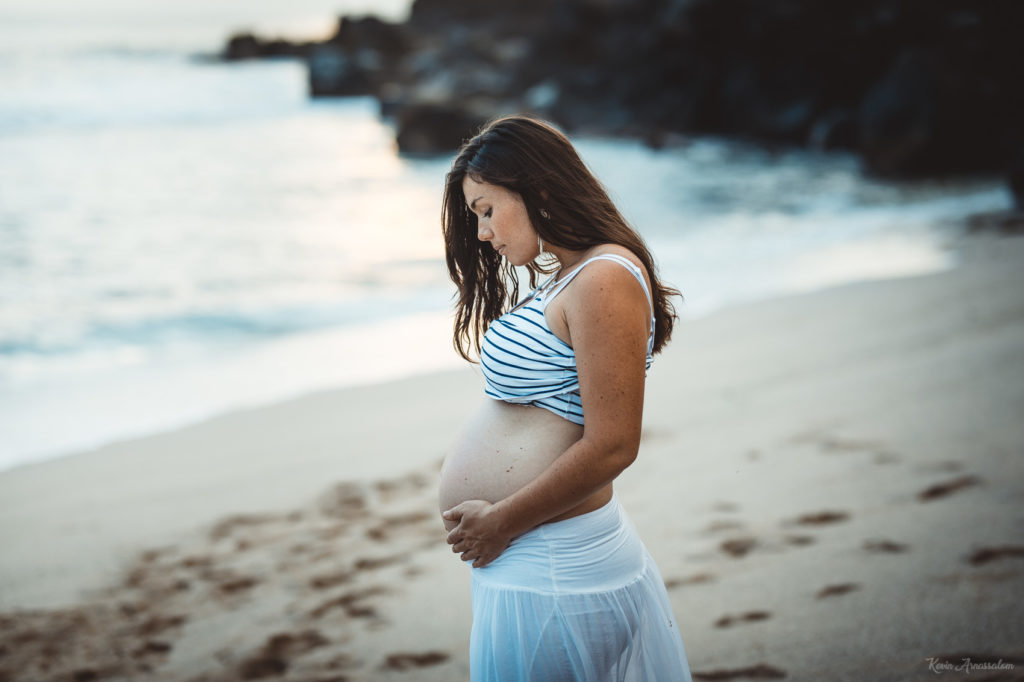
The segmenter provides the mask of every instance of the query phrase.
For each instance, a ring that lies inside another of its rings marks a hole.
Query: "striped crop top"
[[[585,261],[559,282],[555,283],[556,274],[534,290],[514,308],[491,323],[483,338],[480,362],[486,385],[485,392],[489,397],[511,403],[532,405],[545,408],[574,423],[583,425],[583,413],[574,349],[551,332],[544,314],[546,306],[587,264],[597,260],[609,260],[622,264],[638,279],[651,305],[651,320],[645,368],[650,368],[654,344],[655,322],[650,294],[640,268],[624,257],[614,254],[601,254]]]

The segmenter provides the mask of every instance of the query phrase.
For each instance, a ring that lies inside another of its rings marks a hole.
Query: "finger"
[[[461,538],[458,532],[459,528],[455,528],[447,534],[446,539],[447,544],[454,544],[462,539]]]
[[[442,517],[449,520],[456,520],[462,517],[462,502],[460,504],[443,512]]]
[[[475,567],[483,567],[488,565],[500,556],[501,552],[496,553],[498,554],[484,554],[477,557],[477,561],[472,565]]]

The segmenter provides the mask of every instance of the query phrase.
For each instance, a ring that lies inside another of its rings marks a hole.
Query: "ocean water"
[[[447,281],[439,229],[441,187],[450,158],[410,159],[397,155],[390,125],[380,120],[373,99],[309,100],[304,65],[292,59],[223,65],[208,59],[235,30],[294,36],[326,36],[340,13],[374,11],[396,18],[407,12],[408,2],[177,2],[156,7],[106,0],[83,7],[67,1],[0,0],[0,469],[188,423],[226,410],[276,401],[314,390],[377,381],[461,365],[450,343],[451,284]],[[731,304],[870,278],[910,275],[956,266],[949,245],[966,213],[1009,207],[1010,197],[998,181],[885,183],[864,179],[854,157],[793,151],[778,153],[710,137],[658,152],[631,141],[575,139],[580,152],[652,247],[665,278],[684,293],[683,318],[697,317]]]

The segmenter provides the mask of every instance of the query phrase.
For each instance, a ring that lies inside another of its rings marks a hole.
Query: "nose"
[[[493,239],[494,235],[493,231],[490,227],[486,225],[481,222],[478,222],[478,240],[483,241],[489,241]]]

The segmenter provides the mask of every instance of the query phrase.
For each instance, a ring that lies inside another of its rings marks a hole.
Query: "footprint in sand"
[[[820,511],[822,512],[809,513],[802,515],[795,520],[795,524],[806,525],[824,525],[842,522],[849,520],[849,514],[841,511]]]
[[[757,544],[757,539],[749,537],[743,537],[726,540],[720,543],[719,548],[728,555],[734,558],[741,558],[750,552]]]
[[[986,564],[998,560],[1014,558],[1024,558],[1024,546],[1016,546],[1007,545],[995,547],[985,547],[975,550],[968,559],[969,563],[976,566]]]
[[[310,586],[314,589],[319,590],[327,589],[350,582],[353,578],[353,572],[347,571],[333,573],[312,577],[309,582]]]
[[[782,679],[787,677],[787,672],[770,665],[761,663],[756,665],[740,668],[711,670],[707,671],[692,671],[691,675],[694,680],[711,681],[724,681],[744,679]]]
[[[154,640],[150,640],[132,651],[133,658],[141,658],[153,654],[165,654],[171,652],[172,645],[166,642]]]
[[[877,539],[873,540],[866,540],[862,546],[866,551],[874,553],[902,553],[908,551],[909,545],[905,544],[883,539]]]
[[[764,611],[750,611],[742,614],[734,615],[726,615],[719,618],[713,625],[717,628],[721,628],[730,627],[734,625],[750,622],[756,622],[765,620],[771,617],[770,612]]]
[[[362,602],[370,597],[386,594],[391,592],[382,586],[373,586],[365,589],[349,592],[324,602],[308,613],[309,617],[315,619],[321,618],[328,612],[340,608],[349,618],[379,618],[376,608]]]
[[[232,594],[248,590],[254,587],[262,581],[249,576],[241,576],[224,581],[217,585],[217,589],[224,594]]]
[[[715,579],[713,575],[707,572],[694,574],[683,578],[672,578],[665,581],[665,585],[666,589],[670,590],[687,585],[700,584],[712,582]]]
[[[214,562],[214,558],[209,555],[189,555],[184,557],[178,562],[181,567],[192,569],[202,570],[210,568]]]
[[[918,493],[918,497],[919,501],[926,502],[945,497],[960,490],[971,487],[980,485],[982,482],[980,478],[972,475],[964,475],[944,482],[933,485]]]
[[[142,636],[148,637],[160,634],[169,629],[183,626],[188,620],[187,616],[183,615],[171,615],[163,616],[155,615],[140,625],[136,631],[136,633]]]
[[[285,674],[292,659],[313,649],[331,643],[316,630],[307,630],[299,633],[281,633],[271,636],[260,650],[240,663],[237,670],[239,677],[246,680],[276,677]]]
[[[844,583],[842,584],[838,584],[828,585],[822,588],[816,595],[818,599],[846,594],[853,591],[859,590],[862,587],[856,583]]]
[[[765,539],[760,540],[751,536],[742,536],[728,539],[721,542],[718,547],[722,552],[733,558],[741,558],[756,549],[777,550],[784,548],[778,541]],[[816,540],[813,536],[798,534],[785,534],[781,536],[781,543],[793,546],[807,546],[813,544]]]
[[[262,581],[258,578],[238,573],[229,567],[215,567],[209,557],[205,557],[197,565],[197,579],[211,583],[213,589],[220,595],[226,596],[245,591],[254,587]]]
[[[400,671],[436,665],[443,663],[450,659],[450,654],[442,651],[429,651],[420,653],[396,653],[388,655],[381,667],[387,670],[393,670]]]
[[[354,569],[358,571],[373,570],[400,562],[409,560],[411,557],[406,553],[380,557],[366,557],[357,559],[353,565]]]

